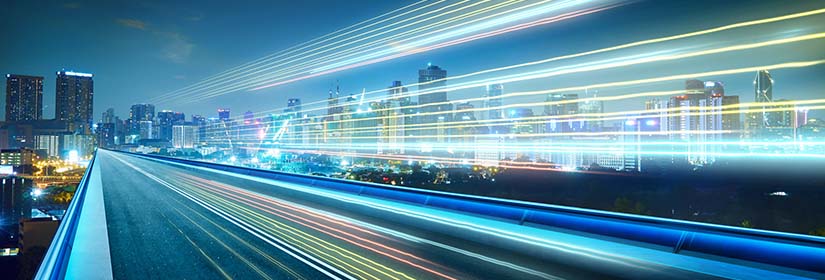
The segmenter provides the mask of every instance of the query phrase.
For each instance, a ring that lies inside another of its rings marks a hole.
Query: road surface
[[[568,240],[580,240],[604,248],[592,238],[560,233],[552,240],[522,240],[520,226],[442,210],[427,210],[420,206],[375,200],[276,181],[170,163],[99,149],[94,167],[100,170],[114,279],[474,279],[560,279],[671,278],[699,279],[711,276],[627,257],[622,251],[630,246],[605,242],[613,251],[570,244]],[[421,220],[429,215],[436,219],[453,219],[457,231],[475,235],[489,235],[488,240],[506,239],[528,243],[532,255],[520,249],[509,250],[462,238],[458,235],[411,225],[408,220]],[[535,258],[535,250],[546,251],[545,258]],[[484,226],[496,226],[496,231],[485,230]],[[507,231],[508,226],[515,227],[515,231]],[[371,206],[369,214],[362,209]]]

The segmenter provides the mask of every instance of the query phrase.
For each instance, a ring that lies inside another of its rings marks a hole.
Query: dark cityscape
[[[816,2],[746,1],[699,1],[688,3],[608,0],[518,1],[360,1],[242,2],[230,7],[224,2],[16,1],[1,4],[0,24],[9,40],[0,44],[0,69],[5,75],[4,121],[0,122],[0,262],[5,279],[327,279],[798,279],[825,279],[825,44],[825,5]]]

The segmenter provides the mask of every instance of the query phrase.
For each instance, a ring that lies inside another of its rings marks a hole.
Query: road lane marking
[[[409,257],[417,261],[433,265],[437,265],[436,264],[409,253],[353,234],[342,230],[325,225],[317,221],[311,220],[292,213],[306,210],[270,199],[265,198],[253,193],[242,190],[238,188],[216,182],[198,178],[193,178],[207,181],[216,184],[223,185],[224,187],[216,186],[211,186],[206,183],[191,182],[191,183],[231,197],[245,205],[251,206],[260,210],[309,228],[379,254],[399,262],[432,274],[443,279],[457,279],[440,272],[389,253],[392,252],[401,255]],[[259,200],[277,205],[282,208],[290,209],[290,211],[284,210],[239,196],[244,193],[248,197],[255,197]],[[329,217],[316,216],[316,218],[320,218],[326,221],[331,221]],[[365,243],[377,247],[371,247],[361,243]],[[390,252],[385,252],[376,248],[381,248]],[[375,236],[382,236],[369,232]],[[335,220],[334,222],[340,223],[340,221]],[[217,188],[223,188],[223,190],[215,189]],[[331,231],[337,232],[338,234],[330,232]],[[356,241],[350,238],[358,239]],[[186,176],[190,175],[180,174]]]
[[[164,217],[169,224],[175,228],[190,244],[196,250],[226,279],[232,280],[232,277],[227,274],[209,255],[204,252],[202,248],[201,248],[184,232],[180,228],[164,215]]]
[[[112,153],[113,158],[155,181],[195,203],[255,236],[313,268],[333,279],[350,279],[354,280],[357,279],[320,260],[267,233],[259,230],[245,222],[229,215],[223,211],[212,206],[178,189],[174,186],[163,180],[141,169]]]

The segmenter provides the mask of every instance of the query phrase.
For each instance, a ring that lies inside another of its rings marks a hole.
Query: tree
[[[810,235],[821,236],[825,237],[825,226],[821,227],[820,227],[809,232]]]

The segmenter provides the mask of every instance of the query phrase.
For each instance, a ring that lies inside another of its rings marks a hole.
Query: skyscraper
[[[114,113],[114,109],[112,108],[108,108],[107,110],[102,113],[101,123],[115,123],[115,119],[116,117]]]
[[[199,141],[197,135],[198,127],[191,125],[173,125],[173,148],[194,148],[195,144]]]
[[[715,161],[714,153],[718,152],[721,147],[713,142],[723,139],[739,139],[738,127],[740,126],[740,117],[738,113],[730,114],[730,111],[737,111],[736,108],[727,108],[723,106],[733,106],[738,103],[738,96],[724,96],[724,84],[716,81],[687,80],[685,85],[687,94],[673,97],[669,101],[668,131],[676,132],[670,135],[671,140],[690,142],[699,144],[690,146],[677,146],[683,150],[675,151],[686,155],[686,161],[695,164],[706,164]],[[679,162],[683,159],[674,157],[674,161]]]
[[[14,176],[0,177],[0,217],[5,223],[0,224],[0,232],[4,233],[0,239],[0,243],[4,243],[15,239],[18,232],[18,220],[31,218],[32,207],[32,201],[29,195],[32,189],[33,181],[25,178]]]
[[[172,139],[173,135],[172,126],[182,124],[185,122],[185,115],[180,112],[175,112],[167,110],[163,110],[157,114],[157,123],[158,125],[157,138],[169,141],[173,140]]]
[[[82,73],[69,71],[58,71],[56,74],[56,119],[66,121],[68,130],[74,133],[87,135],[91,134],[93,119],[93,99],[94,95],[93,74]]]
[[[299,119],[304,113],[302,112],[301,101],[299,98],[290,98],[287,103],[287,107],[284,111],[284,113],[291,116],[296,119]]]
[[[429,63],[427,68],[419,70],[419,83],[418,87],[420,95],[418,97],[420,106],[429,104],[447,102],[447,95],[446,91],[438,91],[446,86],[447,71]],[[440,124],[450,122],[453,114],[445,113],[452,110],[452,104],[437,104],[435,105],[423,106],[420,110],[421,113],[427,113],[446,112],[443,114],[430,114],[419,116],[414,122],[424,124]],[[427,129],[419,131],[420,135],[436,135],[440,129],[435,129]],[[450,139],[446,135],[441,135],[435,141]]]
[[[230,109],[228,108],[218,108],[217,111],[219,120],[222,121],[229,121],[230,119]]]
[[[503,92],[503,84],[492,84],[486,86],[486,93],[485,97],[490,99],[485,100],[484,104],[484,108],[488,108],[487,115],[487,119],[492,120],[497,119],[501,119],[504,117],[501,109],[502,101],[501,96]]]
[[[770,73],[766,70],[761,70],[757,72],[753,82],[754,86],[754,101],[758,103],[765,103],[762,105],[758,105],[754,107],[746,108],[753,110],[745,114],[745,119],[744,128],[747,134],[745,135],[749,138],[756,138],[760,134],[764,132],[763,130],[767,128],[776,126],[776,124],[771,123],[771,120],[775,120],[774,112],[767,112],[768,107],[769,108],[773,106],[767,105],[773,101],[773,85],[774,81]]]
[[[446,86],[447,71],[440,68],[440,67],[430,64],[429,63],[427,68],[419,70],[419,77],[418,81],[420,84],[418,85],[419,91],[429,91],[435,89],[442,88]],[[447,101],[446,91],[439,91],[435,92],[431,92],[419,95],[419,104],[423,105],[426,104]],[[425,112],[437,111],[437,108],[432,108],[428,111],[425,106]]]
[[[604,112],[604,106],[603,101],[590,99],[586,99],[578,103],[578,114],[593,114],[584,116],[581,118],[595,119],[599,118],[596,115]],[[603,121],[598,120],[581,121],[579,125],[583,130],[590,131],[599,131],[603,126]],[[594,94],[592,98],[598,97]]]
[[[43,77],[8,74],[6,76],[6,121],[20,121],[37,120],[42,119],[43,101],[42,102],[43,84]]]
[[[154,105],[150,104],[136,104],[131,106],[130,113],[130,119],[137,122],[142,121],[153,121],[155,114],[155,109]]]
[[[201,115],[192,115],[191,120],[192,118],[192,124],[197,127],[197,141],[199,142],[203,141],[206,137],[206,132],[207,118]]]
[[[544,105],[544,111],[546,116],[557,116],[549,120],[546,131],[551,132],[566,132],[574,130],[574,120],[572,116],[578,113],[578,94],[566,94],[555,93],[547,95],[546,100],[549,104]]]
[[[772,93],[772,89],[774,81],[772,78],[770,73],[766,70],[762,70],[757,72],[754,82],[755,98],[755,102],[771,102],[773,99]]]
[[[155,109],[154,105],[150,104],[133,104],[130,109],[129,128],[130,132],[128,133],[135,135],[139,135],[141,130],[140,123],[143,122],[153,122],[155,114]]]
[[[387,95],[390,101],[397,101],[403,104],[407,104],[411,101],[409,96],[404,96],[408,92],[407,88],[403,86],[401,81],[393,81],[391,86],[388,89]]]
[[[116,144],[115,139],[115,135],[116,131],[115,127],[116,123],[99,123],[96,130],[97,138],[97,144],[99,147],[108,148],[113,146]]]

